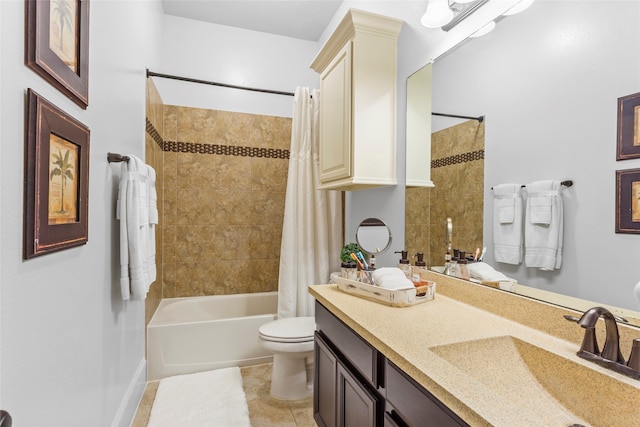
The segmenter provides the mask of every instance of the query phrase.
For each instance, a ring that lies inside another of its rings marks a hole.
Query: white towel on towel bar
[[[517,184],[501,184],[493,187],[494,205],[494,218],[493,222],[494,230],[494,255],[495,261],[505,263],[519,265],[522,261],[522,249],[523,245],[522,238],[522,219],[523,215],[522,208],[521,187]]]
[[[560,181],[537,181],[526,186],[528,196],[526,205],[525,222],[525,266],[533,267],[548,271],[560,268],[562,261],[563,229],[563,215],[562,190]]]
[[[120,278],[121,292],[123,300],[127,300],[131,298],[140,300],[145,299],[150,285],[156,278],[155,249],[155,226],[158,222],[157,197],[155,186],[155,171],[134,155],[128,154],[129,161],[121,164],[121,175],[116,212],[116,218],[120,220],[120,257],[121,271]]]

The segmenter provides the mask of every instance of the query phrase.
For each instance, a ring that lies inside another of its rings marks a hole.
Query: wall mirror
[[[384,221],[377,218],[365,218],[359,225],[356,232],[356,240],[359,246],[368,254],[372,254],[383,253],[387,251],[391,245],[392,241],[391,231]]]
[[[463,214],[472,205],[483,204],[482,219],[468,214],[454,224],[453,247],[460,247],[460,225],[482,220],[482,246],[488,247],[485,261],[526,287],[517,287],[530,296],[584,311],[583,301],[623,310],[622,317],[639,318],[640,303],[633,296],[634,284],[640,280],[640,265],[637,261],[640,245],[639,236],[615,234],[615,170],[640,168],[640,159],[616,161],[617,98],[640,92],[640,2],[580,1],[536,1],[526,12],[499,21],[494,31],[482,37],[468,40],[433,63],[432,110],[438,112],[484,117],[484,181],[482,187],[482,200],[460,198],[458,208]],[[493,262],[493,204],[491,186],[503,183],[525,184],[546,179],[573,180],[574,186],[563,191],[564,211],[564,242],[562,267],[551,272],[519,266]],[[433,116],[432,132],[436,133],[464,121]],[[432,172],[435,188],[429,190],[432,198],[446,185],[449,191],[455,191],[457,184],[438,182]],[[439,159],[432,151],[432,162]],[[435,224],[439,231],[445,224]]]

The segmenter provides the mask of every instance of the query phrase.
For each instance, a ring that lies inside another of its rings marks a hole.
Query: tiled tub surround
[[[470,120],[432,134],[431,157],[431,176],[435,188],[407,188],[405,201],[406,211],[405,232],[406,246],[411,256],[420,251],[424,253],[428,266],[443,265],[446,250],[445,241],[445,222],[447,217],[451,217],[453,224],[453,248],[470,251],[482,246],[483,238],[484,136],[484,124],[474,120]]]
[[[277,290],[280,245],[288,167],[291,125],[291,119],[176,106],[164,105],[162,127],[147,125],[147,139],[155,134],[160,135],[162,144],[164,191],[162,210],[163,241],[161,246],[163,287],[162,294],[163,298],[260,292]]]
[[[510,365],[506,355],[487,362],[487,370],[494,372],[495,384],[483,383],[464,371],[464,364],[472,358],[463,351],[452,359],[442,358],[439,352],[448,346],[461,344],[466,351],[477,350],[476,345],[486,343],[483,339],[496,339],[497,344],[509,336],[534,345],[558,356],[581,369],[593,370],[593,374],[581,377],[579,386],[566,395],[573,406],[588,414],[594,425],[638,425],[640,418],[640,382],[579,358],[576,354],[584,336],[583,328],[562,318],[564,314],[579,315],[575,311],[431,272],[428,277],[437,283],[437,295],[433,301],[406,308],[389,307],[341,292],[333,285],[312,285],[310,292],[324,306],[472,426],[572,425],[554,422],[565,415],[551,402],[545,402],[541,407],[539,399],[518,399],[529,392],[526,386],[512,390],[513,399],[495,391],[515,384],[520,378],[509,379],[516,372]],[[619,325],[622,355],[628,357],[632,339],[640,337],[640,329]],[[559,384],[564,380],[575,381],[574,371],[548,365],[547,376]],[[613,378],[623,384],[617,389],[610,389],[603,381],[604,377]],[[599,343],[603,345],[604,325],[599,321],[598,331]],[[529,357],[541,357],[533,352]],[[611,398],[620,391],[625,392]],[[610,418],[605,420],[605,412]]]

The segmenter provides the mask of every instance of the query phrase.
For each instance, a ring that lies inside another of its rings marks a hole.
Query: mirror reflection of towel
[[[522,236],[522,221],[523,213],[522,208],[521,187],[517,184],[501,184],[493,187],[494,205],[494,255],[495,261],[505,263],[519,265],[522,261],[523,248]]]
[[[552,218],[552,210],[553,198],[555,195],[552,191],[547,193],[537,193],[537,195],[530,195],[527,200],[527,207],[530,220],[532,224],[550,225]]]
[[[525,226],[524,230],[525,238],[525,266],[533,267],[548,271],[560,268],[562,261],[563,223],[563,211],[561,183],[557,181],[537,181],[526,186],[528,194],[525,213]]]

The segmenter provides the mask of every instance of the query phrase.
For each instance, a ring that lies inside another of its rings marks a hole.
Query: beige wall
[[[478,247],[482,248],[483,234],[484,136],[484,124],[473,120],[436,132],[432,135],[431,162],[431,176],[435,188],[407,188],[406,197],[405,243],[411,257],[417,252],[424,252],[428,266],[443,265],[446,251],[445,238],[445,222],[447,217],[451,217],[453,225],[453,247],[472,252]]]

